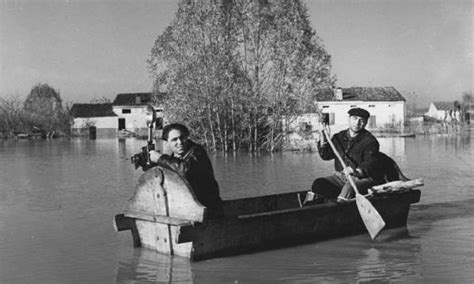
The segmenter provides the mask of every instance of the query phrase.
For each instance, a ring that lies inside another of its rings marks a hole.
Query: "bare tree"
[[[5,135],[9,136],[13,136],[14,134],[23,130],[23,101],[16,95],[10,95],[5,98],[0,98],[0,129]]]
[[[268,150],[274,152],[282,138],[281,119],[294,117],[307,109],[315,89],[332,85],[334,80],[330,73],[330,58],[309,22],[306,7],[301,1],[279,0],[270,1],[220,0],[188,0],[180,1],[175,19],[165,31],[156,41],[149,59],[150,68],[155,77],[155,90],[169,93],[169,99],[165,104],[165,111],[170,120],[178,120],[188,124],[201,139],[208,142],[212,148],[226,150],[244,147],[251,151]]]

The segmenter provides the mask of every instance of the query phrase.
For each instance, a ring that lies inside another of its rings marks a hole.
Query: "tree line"
[[[23,102],[18,96],[12,95],[0,99],[0,132],[3,137],[13,137],[20,133],[37,133],[44,137],[52,137],[55,135],[68,135],[70,131],[70,124],[69,107],[63,107],[63,103],[59,92],[47,84],[43,84],[39,83],[33,87]]]
[[[242,149],[252,151],[275,151],[283,144],[285,126],[299,114],[316,110],[312,96],[316,89],[334,86],[335,78],[331,73],[331,59],[315,30],[311,28],[307,8],[302,1],[287,0],[259,1],[233,0],[184,0],[179,2],[175,18],[161,35],[157,38],[148,61],[154,80],[155,93],[167,92],[168,97],[164,102],[165,116],[171,121],[182,121],[191,128],[195,137],[212,149],[227,151]]]
[[[309,20],[308,11],[302,0],[180,0],[175,17],[162,34],[157,37],[148,59],[149,68],[154,80],[154,90],[156,94],[167,94],[166,98],[155,96],[155,103],[163,103],[165,116],[169,122],[180,122],[189,126],[194,137],[211,149],[227,151],[246,149],[251,152],[278,150],[284,141],[287,126],[301,113],[318,111],[314,96],[318,89],[335,86],[336,78],[331,73],[331,58]],[[24,101],[14,96],[0,99],[0,131],[4,137],[34,130],[50,135],[57,133],[68,135],[70,128],[69,106],[63,106],[59,92],[46,84],[37,84]],[[463,95],[463,103],[472,101],[472,93]]]

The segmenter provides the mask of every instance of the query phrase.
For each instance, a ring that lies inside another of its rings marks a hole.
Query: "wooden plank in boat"
[[[125,211],[124,215],[127,217],[154,222],[176,226],[192,225],[193,221],[177,218],[160,215],[150,215],[146,213],[140,212],[131,212]]]

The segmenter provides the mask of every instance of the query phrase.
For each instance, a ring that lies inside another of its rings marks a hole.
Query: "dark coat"
[[[219,189],[217,181],[215,179],[212,165],[204,148],[200,145],[188,140],[189,143],[187,152],[181,157],[177,157],[173,155],[161,155],[156,164],[174,171],[181,175],[190,185],[200,203],[212,210],[220,210],[222,205],[222,201],[219,194]]]
[[[358,176],[360,179],[368,176],[368,164],[372,157],[379,152],[379,144],[376,138],[368,131],[364,129],[360,131],[361,132],[352,139],[349,135],[349,130],[347,129],[335,134],[331,139],[336,149],[344,161],[344,163],[354,169],[358,168],[362,170],[363,174]],[[343,167],[342,165],[335,155],[328,143],[324,144],[318,144],[319,154],[323,160],[328,160],[335,159],[334,165],[336,171],[342,171]]]
[[[367,163],[367,174],[375,181],[379,184],[393,181],[398,180],[402,180],[404,181],[409,179],[403,174],[398,166],[394,160],[382,152],[379,152],[371,156]]]

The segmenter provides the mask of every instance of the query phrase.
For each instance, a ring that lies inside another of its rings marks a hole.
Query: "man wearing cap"
[[[367,110],[360,108],[353,108],[348,111],[349,117],[349,128],[334,135],[331,139],[337,150],[347,166],[346,172],[351,175],[356,186],[362,194],[368,193],[366,190],[377,183],[368,175],[367,167],[369,162],[379,151],[379,144],[376,138],[370,132],[365,129],[370,114]],[[354,192],[344,173],[344,169],[326,140],[324,134],[318,144],[319,154],[323,160],[330,160],[335,159],[334,165],[336,173],[330,176],[319,178],[314,181],[312,186],[312,190],[320,200],[325,198],[328,199],[337,198],[338,203],[346,201],[354,196]]]

